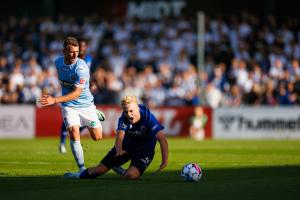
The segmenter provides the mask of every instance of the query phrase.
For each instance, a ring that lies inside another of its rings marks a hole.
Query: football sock
[[[66,144],[66,140],[68,133],[64,123],[63,123],[61,128],[60,137],[60,144]]]
[[[80,142],[80,140],[76,141],[72,140],[70,140],[70,146],[74,157],[78,167],[80,168],[78,169],[83,169],[84,167],[84,158],[82,146]]]
[[[95,175],[91,175],[88,173],[88,169],[86,169],[79,174],[79,178],[82,179],[96,178],[96,176]]]
[[[68,135],[67,131],[63,131],[62,133],[61,131],[60,140],[60,144],[66,144],[67,133]]]
[[[120,166],[115,166],[117,167],[113,167],[112,170],[116,172],[118,174],[124,176],[126,172],[126,169],[125,169]]]

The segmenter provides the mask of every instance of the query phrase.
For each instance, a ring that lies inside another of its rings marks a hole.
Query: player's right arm
[[[66,102],[77,99],[80,95],[83,89],[82,87],[76,86],[75,86],[73,91],[65,95],[57,97],[53,97],[49,95],[44,94],[39,100],[39,102],[43,107],[55,104],[56,103],[61,103]]]
[[[125,131],[121,130],[118,130],[116,134],[116,139],[115,143],[116,153],[117,151],[116,156],[124,155],[123,154],[127,152],[123,150],[122,145],[123,140],[125,135]]]

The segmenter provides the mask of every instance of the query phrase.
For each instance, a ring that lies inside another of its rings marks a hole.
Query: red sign
[[[159,107],[161,108],[151,109],[152,112],[164,127],[164,133],[168,136],[189,136],[189,130],[190,120],[194,112],[195,107]],[[62,123],[62,118],[61,114],[60,107],[56,106],[52,106],[54,107],[37,108],[36,113],[36,136],[59,136]],[[117,127],[118,118],[121,114],[121,108],[118,106],[98,106],[98,108],[104,112],[106,116],[106,120],[102,122],[103,132],[103,137],[111,137],[115,135],[115,131]],[[211,138],[212,134],[211,124],[212,116],[212,110],[209,108],[204,108],[204,112],[208,117],[208,121],[205,128],[205,138]]]

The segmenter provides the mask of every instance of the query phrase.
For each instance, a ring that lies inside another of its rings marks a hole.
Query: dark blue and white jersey
[[[77,58],[76,62],[70,65],[65,64],[64,61],[64,57],[59,57],[55,62],[56,68],[58,73],[58,77],[62,88],[62,95],[65,95],[71,92],[75,87],[75,86],[80,87],[83,89],[78,99],[77,99],[62,103],[62,107],[67,106],[79,108],[84,108],[89,107],[94,104],[94,100],[89,88],[90,75],[88,66],[87,65],[85,61],[79,58]]]
[[[118,121],[118,126],[117,131],[124,130],[125,134],[122,146],[123,150],[133,153],[139,153],[150,152],[154,151],[155,147],[157,141],[156,136],[157,133],[164,128],[157,120],[147,107],[139,104],[139,109],[141,117],[139,121],[135,124],[131,124],[129,120],[128,120],[123,112],[121,116]]]

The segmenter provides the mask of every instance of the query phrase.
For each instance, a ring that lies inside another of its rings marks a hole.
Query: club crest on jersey
[[[124,123],[124,122],[119,126],[124,129],[128,126]]]

